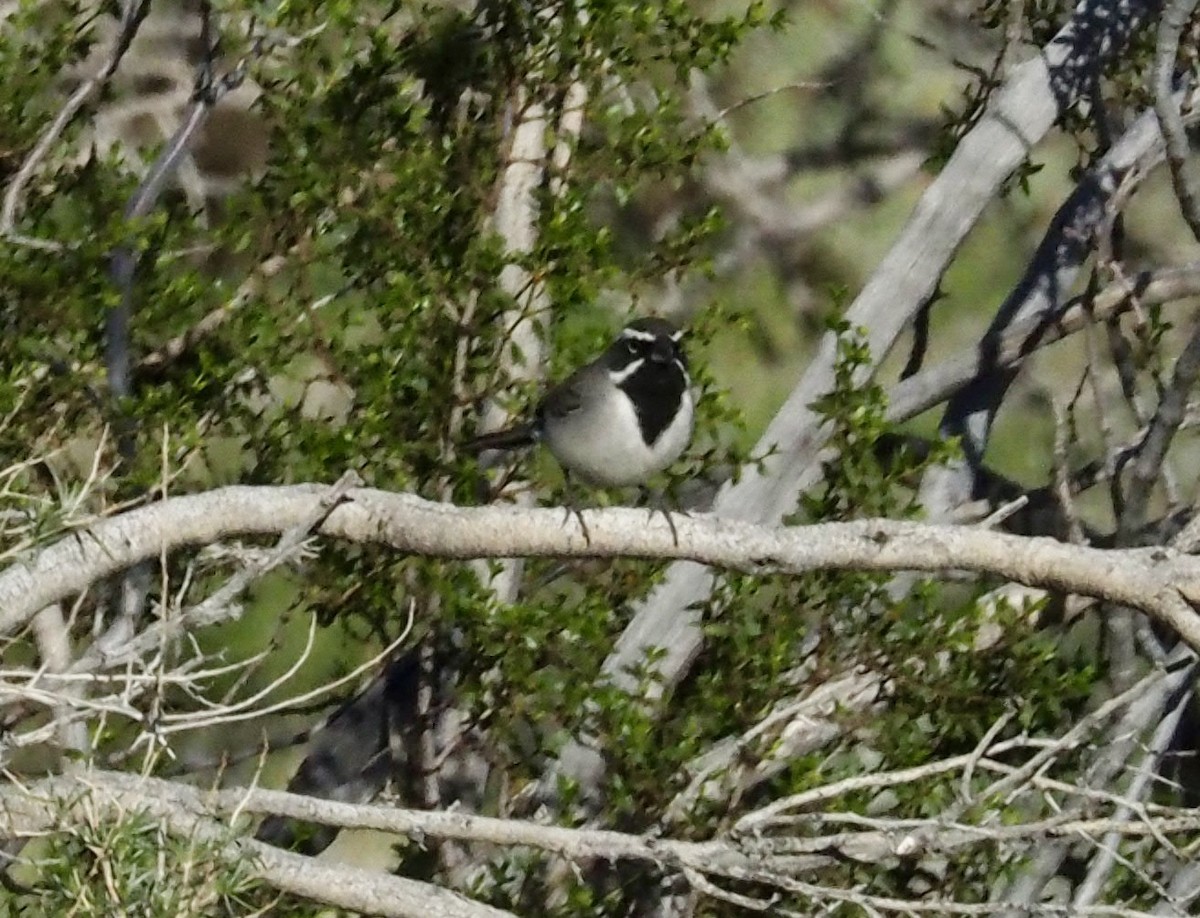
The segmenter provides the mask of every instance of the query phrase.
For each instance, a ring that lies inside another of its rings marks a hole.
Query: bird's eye
[[[638,342],[632,339],[627,339],[625,343],[627,351],[632,355],[637,355],[639,352],[639,346]]]

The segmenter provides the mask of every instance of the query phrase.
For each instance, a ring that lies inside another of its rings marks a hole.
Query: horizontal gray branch
[[[408,554],[453,559],[516,557],[623,557],[689,560],[724,569],[795,574],[824,569],[970,571],[1044,588],[1092,596],[1139,609],[1175,630],[1190,646],[1200,649],[1200,621],[1188,601],[1200,601],[1200,560],[1165,548],[1105,550],[964,527],[875,520],[775,528],[704,514],[663,516],[640,508],[584,509],[588,538],[578,519],[555,508],[531,509],[507,506],[463,507],[372,489],[354,489],[314,528],[317,533],[350,541],[379,543]],[[0,634],[23,626],[36,612],[140,561],[160,557],[182,548],[245,535],[272,535],[320,517],[329,486],[306,484],[286,486],[234,486],[169,499],[114,516],[71,534],[0,573]]]

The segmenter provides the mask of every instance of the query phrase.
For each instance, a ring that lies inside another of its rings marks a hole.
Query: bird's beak
[[[659,336],[654,343],[650,353],[650,359],[656,363],[668,363],[673,359],[675,348],[674,343],[668,338],[664,336]]]

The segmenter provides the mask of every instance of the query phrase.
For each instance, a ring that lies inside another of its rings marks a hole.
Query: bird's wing
[[[543,417],[564,417],[580,409],[584,402],[584,377],[582,373],[576,373],[549,390],[538,406],[538,414]]]

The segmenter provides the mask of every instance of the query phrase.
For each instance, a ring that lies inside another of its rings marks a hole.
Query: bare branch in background
[[[1153,111],[1142,114],[1096,165],[1083,178],[1056,214],[1021,280],[998,309],[980,347],[986,363],[991,363],[996,341],[1013,321],[1034,320],[1044,327],[1053,325],[1084,262],[1092,255],[1092,239],[1108,217],[1108,205],[1126,174],[1146,175],[1150,164],[1161,156],[1159,131]],[[992,423],[1015,373],[1004,371],[983,374],[950,400],[938,429],[943,437],[961,437],[965,459],[930,471],[922,485],[923,504],[934,519],[940,518],[973,495],[976,475],[992,429]]]
[[[258,877],[284,890],[297,891],[292,873],[281,868],[312,862],[248,842],[230,840],[220,822],[255,814],[392,833],[419,843],[432,839],[526,848],[578,863],[596,860],[638,862],[664,874],[681,873],[702,894],[728,899],[720,883],[746,880],[821,902],[853,901],[853,887],[836,885],[817,871],[844,863],[884,866],[901,861],[915,866],[961,855],[1012,858],[1027,850],[1052,850],[1080,844],[1102,856],[1124,841],[1153,845],[1169,856],[1174,850],[1166,835],[1200,829],[1200,819],[1194,811],[1141,800],[1153,773],[1146,767],[1161,748],[1166,726],[1160,728],[1128,792],[1113,792],[1085,781],[1065,783],[1054,774],[1080,746],[1126,730],[1190,677],[1191,666],[1182,657],[1096,708],[1062,736],[997,738],[1007,720],[1003,717],[971,752],[918,766],[857,775],[770,802],[745,814],[729,831],[701,841],[604,830],[568,828],[525,821],[322,800],[285,792],[237,788],[206,792],[189,785],[99,770],[43,779],[25,788],[0,789],[0,831],[25,833],[64,828],[58,801],[67,801],[69,813],[88,807],[135,809],[180,831],[223,845],[227,857],[252,852],[260,859]],[[388,875],[329,864],[319,901],[348,906],[350,884],[358,885],[357,907],[388,915],[412,915],[410,894],[421,890],[430,895],[430,914],[471,914],[472,903],[437,887],[406,880],[388,892],[397,898],[385,903],[375,898]],[[885,911],[996,915],[1017,907],[1022,914],[1062,914],[1065,910],[1011,887],[983,907],[957,902],[936,892],[870,901]],[[955,780],[963,793],[939,811],[914,820],[847,810],[840,802]],[[1025,820],[999,822],[976,804],[1000,797],[1029,808]],[[1106,760],[1108,770],[1118,768],[1138,746],[1128,739]],[[1069,914],[1092,914],[1087,887]],[[1148,914],[1127,908],[1122,915]],[[1195,892],[1180,892],[1183,902]]]
[[[1173,78],[1177,53],[1182,32],[1197,5],[1197,0],[1168,0],[1160,18],[1156,45],[1153,82],[1155,97],[1154,108],[1166,146],[1168,167],[1181,213],[1196,240],[1200,243],[1200,206],[1194,181],[1187,164],[1189,147],[1178,103],[1173,93]]]
[[[1051,127],[1056,117],[1086,91],[1086,75],[1080,70],[1118,52],[1136,25],[1155,7],[1155,3],[1125,2],[1114,12],[1092,0],[1078,3],[1071,18],[1039,56],[1014,68],[973,128],[962,138],[946,166],[927,188],[899,238],[845,313],[850,325],[865,328],[871,353],[878,360],[885,356],[917,308],[928,299],[957,248],[1003,182]],[[832,387],[836,342],[831,336],[824,339],[817,356],[754,450],[761,456],[776,448],[778,454],[766,460],[764,472],[748,469],[740,482],[720,498],[715,509],[735,516],[772,521],[785,514],[810,475],[821,444],[820,422],[809,406]]]
[[[918,174],[925,154],[919,149],[886,150],[877,163],[860,168],[839,187],[800,207],[788,203],[780,196],[784,183],[795,176],[791,158],[779,157],[758,158],[749,156],[731,139],[727,152],[707,165],[702,174],[702,181],[712,194],[742,218],[742,237],[736,248],[747,255],[763,248],[800,240],[844,217],[852,210],[877,201]],[[718,109],[703,73],[694,73],[690,80],[688,101],[695,115],[707,123],[722,124],[728,111]],[[826,84],[815,83],[805,87],[814,89]]]
[[[42,665],[42,671],[51,676],[68,671],[71,664],[71,644],[69,630],[60,604],[52,604],[38,613],[33,620],[33,629]],[[57,739],[62,748],[85,756],[91,749],[86,725],[72,716],[70,700],[54,709],[53,717],[58,733]]]
[[[1188,399],[1200,374],[1200,326],[1194,326],[1189,340],[1177,359],[1170,383],[1161,394],[1158,406],[1141,441],[1132,456],[1128,479],[1122,494],[1123,500],[1117,507],[1118,539],[1121,544],[1128,544],[1132,534],[1141,529],[1145,522],[1150,495],[1159,476],[1169,448],[1185,417]]]
[[[508,381],[539,379],[544,371],[544,342],[551,306],[545,284],[520,263],[520,258],[533,250],[538,236],[540,214],[539,195],[549,167],[552,172],[549,184],[552,195],[561,194],[576,142],[582,130],[588,94],[583,82],[575,81],[566,90],[556,124],[545,102],[537,97],[537,74],[528,74],[527,84],[520,86],[510,104],[515,122],[509,141],[507,164],[501,175],[492,223],[513,260],[502,268],[498,286],[511,297],[515,307],[502,318],[508,331],[500,364]],[[514,602],[519,592],[523,564],[510,560],[496,572],[480,568],[477,572],[483,582],[490,582],[500,602]],[[509,420],[503,409],[493,401],[483,410],[478,431],[498,430]],[[552,149],[547,149],[547,138],[553,124],[557,141]],[[524,506],[532,503],[532,494],[520,493],[516,501]]]
[[[1141,805],[1150,795],[1162,761],[1167,753],[1188,700],[1186,693],[1174,693],[1172,706],[1165,717],[1155,717],[1156,727],[1139,764],[1133,780],[1123,794],[1128,802],[1120,807],[1115,815],[1118,820],[1144,810]],[[1073,899],[1073,906],[1081,909],[1092,905],[1098,898],[1118,861],[1125,867],[1130,867],[1129,860],[1116,854],[1121,840],[1116,834],[1109,833],[1098,846],[1098,850],[1089,867],[1088,872]],[[1156,882],[1150,881],[1151,888],[1157,887],[1164,899],[1170,896]]]
[[[952,257],[1005,180],[1049,130],[1058,116],[1087,92],[1089,68],[1121,51],[1132,30],[1158,6],[1149,0],[1130,0],[1115,7],[1092,0],[1077,3],[1071,18],[1036,58],[1013,67],[974,126],[961,140],[943,170],[926,189],[901,234],[845,314],[850,325],[865,328],[872,358],[882,361],[917,310],[930,298]],[[811,405],[833,388],[837,344],[834,336],[825,336],[813,361],[754,449],[754,455],[767,456],[761,468],[747,468],[739,481],[724,487],[712,509],[730,518],[776,522],[794,506],[796,495],[815,480],[825,433]],[[702,644],[697,609],[713,587],[711,573],[697,564],[672,565],[664,581],[640,606],[603,667],[605,678],[627,690],[634,690],[627,673],[642,661],[649,648],[660,648],[654,692],[668,691],[686,675]],[[595,786],[603,767],[593,752],[576,745],[564,751],[565,769],[583,776],[585,786]]]
[[[1016,321],[1004,330],[991,354],[985,354],[976,348],[938,364],[896,384],[889,393],[888,418],[896,423],[907,420],[944,401],[972,380],[994,370],[1014,367],[1037,350],[1087,328],[1097,322],[1104,322],[1137,307],[1149,307],[1200,296],[1200,264],[1143,272],[1131,278],[1117,280],[1101,290],[1077,296],[1051,321],[1036,315]]]
[[[1166,709],[1190,681],[1192,673],[1191,654],[1175,653],[1173,671],[1157,670],[1158,678],[1144,677],[1123,693],[1125,697],[1135,696],[1133,702],[1119,719],[1111,724],[1079,781],[1080,786],[1105,789],[1121,773],[1130,757],[1142,748],[1141,735],[1148,725],[1158,725]],[[1059,870],[1071,852],[1072,841],[1064,839],[1032,848],[1030,861],[1014,874],[1010,881],[994,890],[993,901],[1007,901],[1016,907],[1011,911],[1005,909],[1002,914],[1015,916],[1034,903],[1041,901],[1046,884]],[[1084,812],[1089,802],[1084,796],[1072,800],[1066,810],[1068,819]],[[1145,812],[1148,805],[1139,797],[1131,800],[1133,812]],[[1146,784],[1140,789],[1143,793],[1149,788]]]

